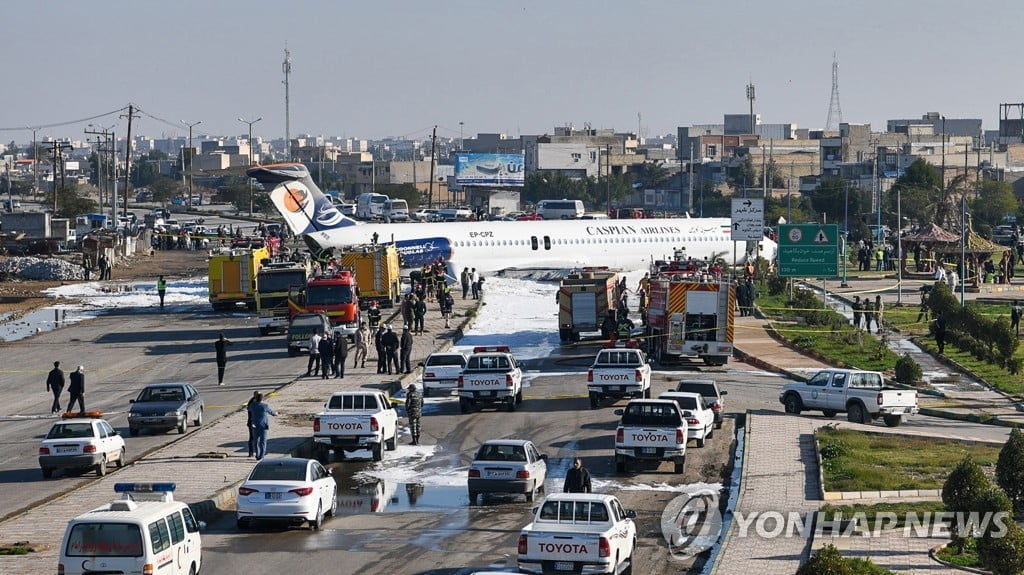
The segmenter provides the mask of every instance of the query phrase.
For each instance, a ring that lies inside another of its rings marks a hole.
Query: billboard
[[[513,186],[523,186],[525,177],[524,168],[524,154],[476,154],[460,153],[456,155],[455,174],[455,179],[458,185]]]

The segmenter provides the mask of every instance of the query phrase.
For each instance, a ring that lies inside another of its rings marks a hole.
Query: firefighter
[[[616,314],[615,310],[609,309],[601,327],[602,338],[607,339],[611,339],[615,334],[617,325]]]
[[[638,305],[638,311],[641,321],[641,326],[647,326],[648,299],[646,290],[641,286],[637,291]]]
[[[372,300],[367,311],[367,315],[370,329],[375,329],[379,326],[381,319],[381,312],[378,307],[377,300]]]
[[[619,319],[615,329],[616,340],[627,341],[631,338],[633,328],[635,327],[633,322],[626,316],[619,317]]]

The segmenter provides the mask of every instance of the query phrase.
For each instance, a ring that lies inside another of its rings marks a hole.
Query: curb
[[[996,416],[983,417],[984,414],[976,414],[970,413],[966,414],[924,407],[919,407],[919,414],[934,417],[946,419],[999,426],[1013,428],[1019,428],[1024,427],[1024,424],[1015,422],[1002,420]]]
[[[929,550],[929,557],[933,560],[947,568],[981,575],[991,575],[991,572],[975,568],[956,565],[943,560],[937,554],[951,544],[949,543],[945,543]]]

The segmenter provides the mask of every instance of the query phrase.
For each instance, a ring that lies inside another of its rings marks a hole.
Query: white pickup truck
[[[621,346],[621,342],[617,347],[600,350],[588,371],[587,386],[591,409],[597,409],[601,401],[607,397],[622,398],[651,398],[651,368],[644,352],[639,349]]]
[[[882,374],[878,372],[843,369],[827,369],[818,372],[807,381],[787,384],[782,389],[779,398],[787,413],[798,414],[802,411],[821,411],[827,417],[832,417],[841,412],[845,412],[849,421],[856,423],[869,423],[881,416],[887,426],[894,427],[901,423],[903,416],[918,413],[918,394],[914,391],[885,387]]]
[[[642,399],[630,401],[625,408],[614,412],[622,417],[616,429],[615,444],[615,463],[617,472],[626,472],[630,461],[652,460],[659,461],[673,461],[675,473],[682,473],[684,469],[688,436],[688,424],[676,402],[668,399]]]
[[[372,391],[335,392],[325,406],[325,410],[314,416],[313,433],[316,456],[320,461],[326,462],[332,449],[339,458],[344,458],[346,451],[371,449],[373,461],[381,461],[384,449],[395,450],[398,431],[398,414],[385,393]]]
[[[634,523],[635,512],[624,510],[615,496],[608,494],[568,494],[554,494],[547,497],[536,510],[534,520],[522,529],[518,544],[518,569],[520,573],[543,574],[551,573],[598,574],[624,574],[632,571],[638,531]]]
[[[475,347],[457,381],[457,389],[461,412],[466,413],[479,404],[504,404],[508,411],[514,411],[522,401],[522,375],[520,367],[507,346]]]

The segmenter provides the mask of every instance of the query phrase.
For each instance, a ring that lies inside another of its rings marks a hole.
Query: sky
[[[756,85],[754,108],[764,123],[796,123],[800,128],[822,129],[829,111],[833,52],[838,58],[842,120],[884,130],[887,118],[916,118],[932,110],[951,118],[982,118],[985,129],[996,129],[1000,103],[1024,101],[1024,77],[1016,73],[1016,47],[1024,3],[1012,0],[978,2],[928,1],[735,0],[731,2],[542,0],[485,2],[471,0],[417,1],[256,0],[184,1],[97,0],[90,2],[17,2],[4,7],[0,47],[6,55],[6,89],[0,113],[0,142],[32,142],[32,125],[39,136],[84,138],[87,126],[113,128],[120,138],[128,129],[123,110],[131,103],[142,110],[132,125],[133,136],[169,137],[189,134],[180,121],[197,122],[193,135],[243,136],[254,119],[253,134],[268,139],[284,137],[286,112],[282,67],[286,46],[291,54],[289,133],[377,139],[386,137],[427,138],[435,124],[441,137],[470,137],[478,133],[543,134],[568,124],[657,136],[674,133],[677,126],[721,122],[722,114],[748,112],[745,85]]]

